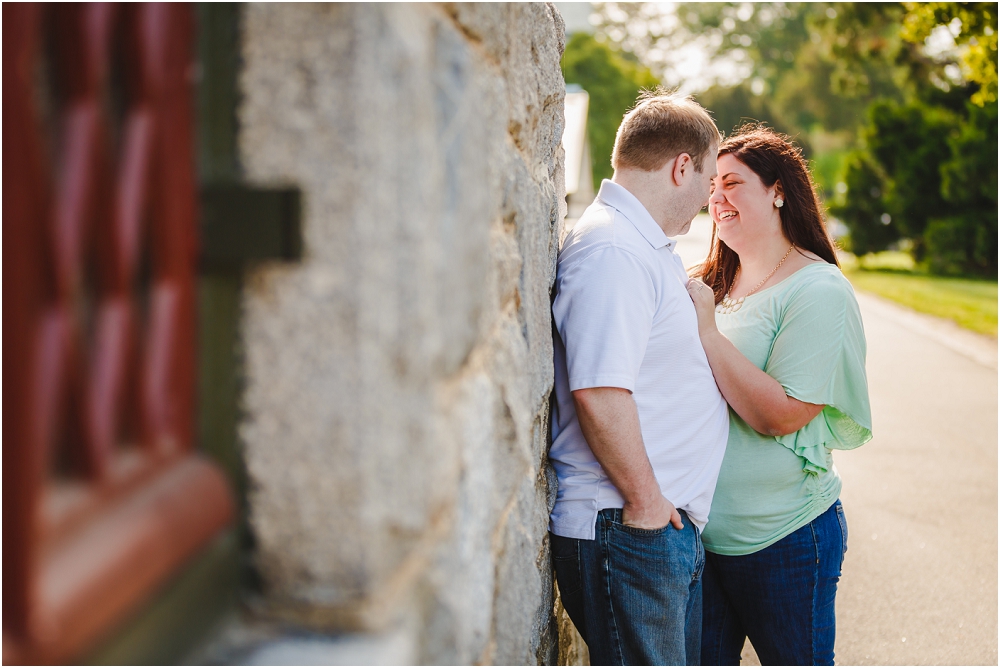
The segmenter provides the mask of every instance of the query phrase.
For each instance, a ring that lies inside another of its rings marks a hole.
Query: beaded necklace
[[[732,299],[728,291],[717,306],[716,312],[722,314],[728,314],[736,312],[740,310],[746,297],[751,295],[764,285],[771,276],[776,272],[791,253],[795,246],[792,244],[778,263],[764,279],[742,297],[738,299]],[[741,265],[737,269],[732,285],[735,285],[740,273]]]

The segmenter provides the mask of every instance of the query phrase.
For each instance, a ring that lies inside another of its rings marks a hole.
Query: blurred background
[[[997,217],[997,144],[996,5],[987,3],[722,3],[556,3],[567,19],[568,38],[562,66],[566,81],[589,93],[589,138],[595,187],[612,173],[609,157],[620,118],[635,100],[636,91],[661,84],[691,94],[714,114],[720,130],[729,134],[745,122],[762,122],[789,135],[803,148],[828,215],[829,228],[848,255],[844,264],[857,284],[921,309],[955,319],[980,332],[996,335]]]

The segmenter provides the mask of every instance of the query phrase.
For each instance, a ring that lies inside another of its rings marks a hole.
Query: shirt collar
[[[597,197],[602,202],[614,208],[630,221],[639,232],[655,250],[665,246],[672,252],[676,243],[674,239],[667,237],[660,226],[656,223],[642,204],[630,191],[620,185],[606,179],[602,183]]]

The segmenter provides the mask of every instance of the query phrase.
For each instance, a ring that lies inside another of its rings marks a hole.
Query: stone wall
[[[554,663],[559,658],[546,521],[555,486],[545,465],[552,370],[550,301],[564,197],[562,148],[564,84],[559,65],[564,42],[563,22],[552,5],[247,4],[243,15],[239,149],[248,180],[261,185],[296,185],[303,193],[303,261],[259,266],[249,273],[243,307],[246,382],[241,433],[250,480],[250,518],[268,615],[320,630],[404,635],[402,660],[425,663]]]

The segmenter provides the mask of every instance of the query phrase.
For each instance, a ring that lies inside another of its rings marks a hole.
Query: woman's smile
[[[731,246],[735,244],[742,246],[746,237],[757,237],[771,226],[780,225],[774,202],[776,195],[774,186],[766,187],[755,172],[731,154],[723,154],[718,159],[718,176],[713,181],[709,205],[712,216],[717,225],[720,238]]]

